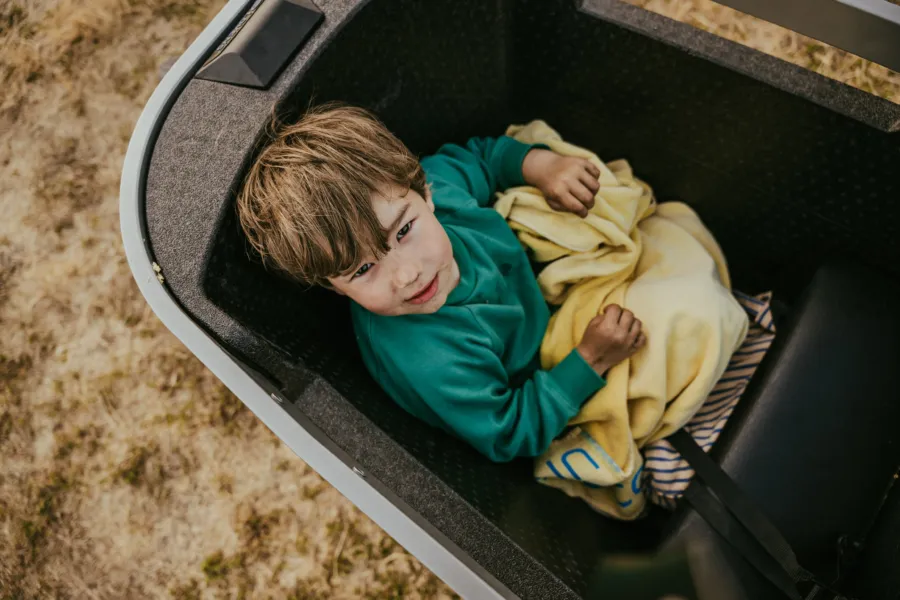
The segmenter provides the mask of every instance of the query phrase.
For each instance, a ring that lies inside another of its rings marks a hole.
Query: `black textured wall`
[[[524,0],[518,30],[533,40],[554,40],[550,43],[519,44],[514,63],[515,88],[531,92],[516,95],[523,100],[516,113],[525,119],[530,113],[546,119],[569,139],[598,151],[604,158],[627,158],[640,176],[653,185],[661,199],[681,199],[695,207],[722,243],[738,284],[752,291],[775,288],[790,299],[800,292],[816,266],[829,256],[850,255],[899,275],[900,187],[900,133],[888,133],[690,54],[566,9],[564,3]],[[812,74],[777,60],[751,64],[762,72],[791,71],[790,84],[802,91]],[[821,94],[837,104],[865,107],[865,95],[832,82],[830,94]],[[717,49],[725,59],[736,45],[719,39]],[[700,47],[698,36],[682,24],[687,43]],[[868,115],[886,127],[894,126],[889,114]],[[547,5],[556,5],[555,18],[546,17]]]

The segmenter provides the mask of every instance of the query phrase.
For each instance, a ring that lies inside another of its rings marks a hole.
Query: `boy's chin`
[[[446,295],[438,299],[436,298],[434,302],[430,302],[426,304],[418,305],[405,303],[401,305],[389,309],[369,307],[362,305],[370,312],[385,317],[430,314],[435,313],[446,304]]]
[[[430,314],[434,314],[444,306],[446,302],[446,293],[441,298],[437,298],[432,302],[420,305],[413,305],[409,304],[399,308],[401,312],[394,313],[400,315]]]

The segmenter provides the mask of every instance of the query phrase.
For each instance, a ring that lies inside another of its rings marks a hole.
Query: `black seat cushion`
[[[900,313],[897,309],[900,287],[896,282],[861,266],[841,263],[821,268],[793,313],[712,452],[712,456],[783,532],[805,567],[828,581],[838,578],[840,547],[866,538],[892,484],[900,461]],[[721,551],[730,557],[739,576],[762,597],[777,597],[693,510],[683,505],[673,518],[669,544],[693,540],[721,546]]]

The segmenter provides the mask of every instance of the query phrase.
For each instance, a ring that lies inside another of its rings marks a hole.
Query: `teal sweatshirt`
[[[575,350],[551,371],[540,370],[539,350],[550,316],[523,248],[502,217],[490,207],[496,191],[523,184],[522,162],[532,147],[505,137],[470,140],[465,147],[448,144],[421,162],[432,188],[436,216],[448,234],[460,272],[460,281],[442,308],[432,315],[378,316],[353,303],[352,312],[355,331],[365,364],[386,392],[409,413],[462,439],[496,462],[541,454],[591,395],[606,384]]]

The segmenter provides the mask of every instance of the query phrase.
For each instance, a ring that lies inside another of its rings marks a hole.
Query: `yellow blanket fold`
[[[648,344],[630,359],[608,371],[606,387],[589,399],[569,425],[575,426],[536,461],[536,479],[585,500],[597,510],[624,520],[640,517],[646,504],[641,487],[641,446],[674,432],[686,423],[701,406],[747,333],[748,316],[731,294],[726,262],[714,238],[689,206],[671,202],[657,205],[649,186],[635,178],[626,160],[606,164],[593,154],[563,141],[546,123],[537,120],[528,125],[511,127],[506,134],[526,143],[544,143],[557,153],[588,158],[601,169],[600,188],[588,218],[553,211],[536,188],[513,188],[500,195],[495,207],[507,220],[535,261],[546,264],[537,279],[546,301],[559,306],[550,321],[540,352],[543,368],[550,368],[565,358],[580,341],[587,324],[610,303],[628,308],[642,321]]]

